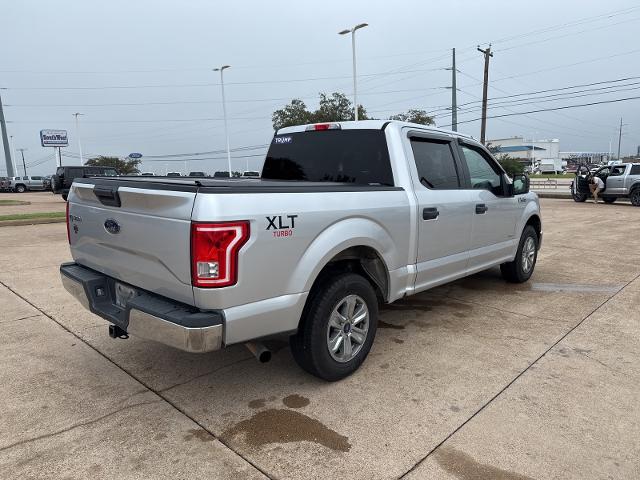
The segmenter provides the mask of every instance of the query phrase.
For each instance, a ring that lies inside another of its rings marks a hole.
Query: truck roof
[[[390,125],[396,126],[397,128],[408,127],[440,133],[465,138],[473,139],[472,136],[458,132],[437,127],[395,120],[363,120],[359,121],[350,121],[324,122],[286,127],[279,129],[276,133],[277,135],[291,133],[304,132],[309,127],[314,125],[331,123],[332,124],[338,124],[342,130],[357,129],[382,129]]]

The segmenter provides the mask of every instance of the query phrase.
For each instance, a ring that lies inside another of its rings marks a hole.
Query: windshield
[[[261,178],[279,180],[301,180],[317,182],[339,182],[369,185],[374,184],[393,185],[393,178],[384,131],[378,130],[357,130],[336,130],[314,131],[276,135],[271,144],[265,162]]]

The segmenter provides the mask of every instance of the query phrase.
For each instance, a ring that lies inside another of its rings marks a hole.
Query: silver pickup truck
[[[244,342],[261,358],[269,357],[261,340],[278,335],[288,335],[294,358],[307,371],[326,380],[338,380],[355,371],[366,358],[376,334],[379,303],[388,303],[497,265],[508,282],[527,282],[534,269],[542,237],[539,201],[524,176],[511,180],[484,147],[469,136],[414,124],[384,121],[361,121],[286,127],[274,135],[259,179],[170,178],[154,177],[76,178],[68,199],[68,236],[74,262],[60,267],[63,286],[91,311],[109,321],[111,337],[139,336],[192,352],[205,352]]]
[[[576,172],[576,177],[570,186],[573,199],[577,202],[584,202],[592,195],[589,188],[590,179],[595,175],[603,180],[605,187],[599,194],[599,195],[605,203],[613,203],[619,198],[629,198],[630,202],[635,206],[640,206],[640,163],[628,163],[623,164],[603,166],[592,173],[585,167],[579,168]]]

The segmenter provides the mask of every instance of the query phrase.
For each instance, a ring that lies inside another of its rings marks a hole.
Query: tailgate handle
[[[476,214],[483,214],[487,212],[488,208],[485,204],[476,204],[475,211]]]
[[[98,199],[103,205],[119,207],[121,206],[121,203],[118,191],[118,187],[112,187],[106,186],[96,185],[93,190],[95,195]]]

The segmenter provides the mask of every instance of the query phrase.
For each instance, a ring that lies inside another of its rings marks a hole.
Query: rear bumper
[[[74,263],[65,263],[59,268],[63,287],[80,302],[88,310],[133,335],[150,340],[156,341],[184,351],[202,353],[220,349],[222,345],[224,317],[222,311],[210,311],[204,312],[187,305],[126,285],[135,291],[135,296],[124,302],[124,307],[116,304],[115,297],[116,281],[112,278],[93,270]]]

